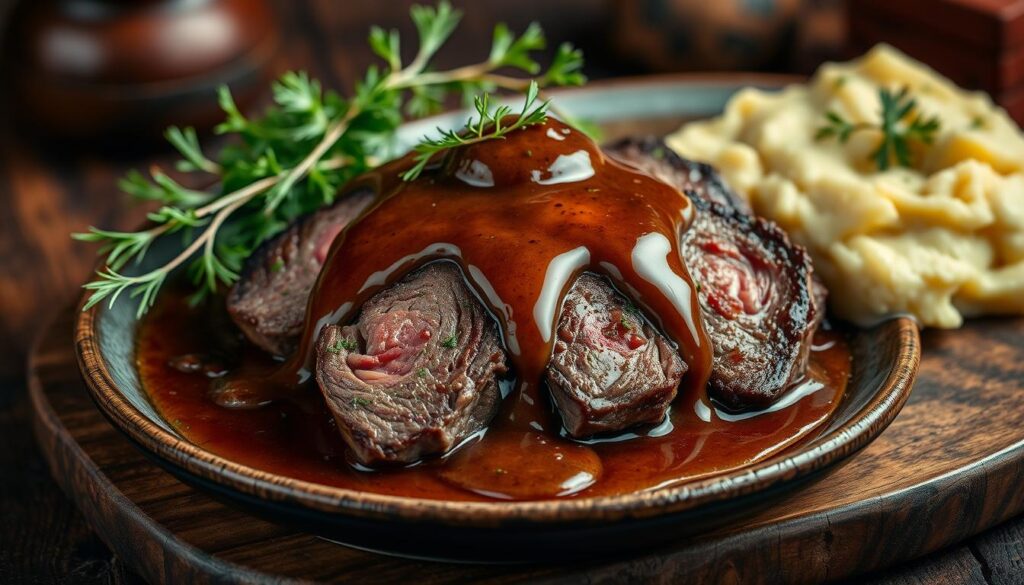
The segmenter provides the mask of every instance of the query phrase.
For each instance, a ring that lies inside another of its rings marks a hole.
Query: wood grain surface
[[[91,531],[82,515],[52,480],[32,434],[26,388],[25,361],[32,334],[46,325],[47,316],[69,303],[92,266],[93,250],[73,243],[66,235],[92,224],[124,229],[138,224],[147,210],[130,206],[115,192],[115,182],[127,170],[170,161],[166,152],[143,151],[132,145],[103,145],[105,149],[71,150],[11,132],[11,120],[18,115],[4,106],[5,91],[0,89],[0,244],[0,519],[0,583],[135,583],[143,581]],[[278,70],[304,67],[331,87],[348,88],[373,59],[365,44],[366,31],[371,22],[411,33],[406,14],[411,1],[361,2],[356,11],[348,1],[314,0],[307,2],[276,2],[287,39],[275,63]],[[552,39],[574,41],[584,46],[591,76],[641,73],[614,60],[606,46],[605,26],[610,0],[517,0],[488,2],[455,2],[467,10],[466,23],[441,56],[442,64],[462,63],[467,56],[485,53],[493,22],[504,19],[519,30],[534,18],[542,23]],[[1017,519],[963,543],[866,579],[873,583],[1019,583],[1024,565],[1024,522]],[[936,540],[949,541],[947,525],[918,528],[937,534]],[[964,442],[985,431],[973,425],[962,431]],[[180,485],[166,491],[190,501]],[[65,371],[63,384],[77,380],[77,371]],[[114,454],[138,455],[127,443]],[[139,465],[140,482],[153,469]],[[281,536],[282,547],[296,542],[295,537]],[[0,20],[11,2],[0,0]],[[875,542],[856,542],[857,547],[881,547]],[[131,476],[132,465],[127,463],[122,471]],[[232,552],[242,560],[244,548]],[[8,81],[0,73],[0,88]],[[431,577],[435,570],[426,568],[424,574]]]
[[[67,308],[41,338],[30,364],[30,391],[36,415],[36,432],[53,474],[106,541],[146,578],[155,582],[272,582],[282,578],[389,583],[415,577],[428,583],[481,582],[506,583],[568,580],[580,582],[662,581],[671,582],[808,583],[854,577],[955,543],[1024,510],[1024,492],[1018,488],[1024,468],[1024,320],[980,320],[955,333],[930,332],[923,337],[927,348],[913,396],[898,418],[882,436],[836,471],[730,526],[635,556],[584,563],[549,565],[461,565],[407,560],[354,550],[246,515],[184,485],[146,460],[139,450],[109,424],[89,398],[67,337],[75,313]],[[907,575],[892,575],[893,582],[934,582],[937,577],[1019,580],[1020,543],[993,532],[976,540],[972,547],[955,550],[937,566],[928,561]]]

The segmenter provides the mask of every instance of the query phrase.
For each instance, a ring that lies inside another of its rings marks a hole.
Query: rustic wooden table
[[[93,250],[72,242],[67,235],[91,224],[124,229],[140,222],[145,210],[128,205],[115,189],[116,180],[126,169],[166,160],[167,153],[120,149],[119,153],[59,150],[56,145],[30,140],[12,131],[9,114],[0,124],[0,456],[0,583],[133,583],[141,580],[106,548],[51,479],[33,440],[25,389],[24,362],[31,337],[50,315],[75,297],[93,262]],[[373,59],[363,41],[369,23],[398,26],[406,32],[407,1],[361,3],[358,13],[345,13],[348,3],[323,1],[290,3],[281,13],[288,40],[278,60],[279,69],[303,67],[332,87],[348,88]],[[502,3],[466,3],[466,21],[442,59],[454,63],[487,49],[492,22],[500,19],[521,30],[531,18],[541,21],[552,39],[575,39],[588,53],[590,71],[594,76],[628,73],[629,69],[610,60],[603,35],[607,2],[590,0],[522,0]],[[959,545],[870,579],[874,583],[1024,583],[1024,519],[995,528]]]

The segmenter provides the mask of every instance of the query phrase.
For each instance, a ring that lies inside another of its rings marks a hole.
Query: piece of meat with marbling
[[[576,280],[563,303],[552,357],[546,371],[548,386],[566,429],[574,438],[624,429],[641,423],[657,423],[664,419],[687,367],[674,346],[647,322],[632,304],[614,289],[605,278],[586,273]]]
[[[303,328],[307,301],[321,270],[331,243],[344,227],[355,218],[370,201],[369,192],[363,191],[350,194],[296,222],[280,234],[260,246],[246,261],[239,280],[228,293],[226,307],[231,318],[253,344],[275,355],[285,356],[293,352]]]
[[[316,378],[327,404],[345,440],[357,460],[364,464],[403,463],[446,452],[490,422],[500,403],[499,378],[507,370],[506,357],[500,343],[497,326],[465,285],[461,272],[452,263],[442,262],[427,265],[366,301],[356,322],[346,326],[329,325],[321,332],[317,346]]]
[[[682,236],[681,247],[688,270],[697,285],[704,323],[714,346],[714,365],[709,384],[710,395],[729,408],[738,410],[768,406],[805,373],[812,339],[824,315],[826,290],[814,276],[810,258],[802,247],[791,243],[787,235],[774,223],[751,215],[746,204],[732,193],[712,168],[677,157],[660,139],[649,139],[626,139],[609,148],[609,154],[675,185],[695,204],[695,220]]]

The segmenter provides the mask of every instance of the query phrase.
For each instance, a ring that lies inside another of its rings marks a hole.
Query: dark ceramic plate
[[[111,309],[100,305],[80,314],[75,336],[81,369],[100,409],[153,459],[181,479],[262,516],[293,524],[353,546],[419,557],[466,560],[519,561],[555,556],[592,556],[649,546],[726,523],[757,506],[771,505],[773,497],[843,461],[874,439],[895,417],[907,399],[918,365],[920,348],[917,327],[910,319],[893,319],[868,330],[851,331],[852,373],[845,399],[816,437],[780,454],[738,470],[670,487],[620,496],[532,502],[455,502],[389,496],[319,485],[273,474],[227,460],[184,439],[154,410],[140,384],[134,357],[136,322],[134,303],[121,301]],[[788,79],[765,77],[653,77],[599,84],[558,94],[556,102],[561,109],[604,125],[609,139],[624,134],[663,133],[676,129],[680,121],[717,114],[734,92],[745,86],[779,87]],[[462,113],[410,124],[400,137],[406,144],[435,127],[462,124]],[[147,256],[150,265],[176,254],[172,241]]]

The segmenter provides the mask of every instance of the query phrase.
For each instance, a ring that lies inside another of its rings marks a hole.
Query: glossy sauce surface
[[[506,138],[452,149],[411,183],[398,178],[411,161],[404,158],[358,178],[348,189],[370,189],[375,197],[367,209],[334,239],[308,306],[300,350],[281,364],[244,345],[232,351],[209,344],[215,332],[195,338],[183,324],[209,321],[176,314],[171,298],[145,323],[139,353],[145,384],[168,419],[182,421],[181,432],[205,447],[250,465],[305,479],[384,493],[449,499],[484,498],[523,500],[631,492],[744,465],[798,441],[828,417],[846,386],[845,352],[838,340],[832,349],[817,353],[807,380],[792,390],[793,404],[738,419],[715,411],[704,390],[711,371],[712,351],[698,308],[696,289],[683,263],[678,241],[693,219],[694,209],[688,198],[669,185],[606,157],[591,139],[554,119],[543,124],[512,132]],[[467,284],[498,323],[512,370],[504,389],[501,410],[488,426],[444,458],[421,461],[411,468],[371,470],[346,461],[344,445],[311,375],[314,343],[325,324],[352,322],[365,301],[420,266],[433,261],[455,262]],[[574,280],[584,271],[603,274],[670,339],[689,368],[670,414],[660,425],[589,441],[567,439],[542,382],[551,353],[562,302]],[[236,409],[217,408],[207,396],[213,376],[216,401]]]
[[[288,396],[259,409],[228,409],[215,405],[208,396],[211,380],[229,373],[259,379],[280,364],[244,342],[228,326],[219,306],[196,309],[188,307],[183,293],[166,292],[141,325],[136,353],[142,382],[156,408],[184,437],[205,449],[245,465],[294,478],[346,488],[402,496],[451,500],[538,499],[553,497],[544,489],[538,489],[530,477],[564,471],[563,461],[570,457],[578,470],[595,472],[593,481],[570,477],[561,497],[582,497],[630,493],[742,467],[814,436],[842,400],[850,371],[849,350],[840,332],[818,331],[807,377],[769,411],[736,415],[706,409],[703,403],[681,394],[664,424],[642,429],[603,441],[579,442],[562,437],[557,430],[492,435],[503,439],[464,445],[453,457],[425,461],[413,467],[382,470],[364,470],[346,460],[346,448],[316,387],[307,384]],[[559,418],[544,396],[535,411],[548,429],[560,429]]]
[[[689,368],[682,385],[685,395],[701,397],[711,370],[712,350],[699,313],[696,288],[683,264],[679,246],[680,236],[693,220],[694,209],[688,198],[671,186],[605,156],[593,139],[552,118],[545,123],[513,131],[502,139],[471,144],[448,151],[411,182],[398,176],[411,163],[406,157],[368,173],[347,187],[350,191],[369,187],[376,197],[366,210],[335,238],[309,302],[303,336],[298,350],[273,378],[279,386],[308,383],[314,362],[312,349],[323,325],[352,322],[366,300],[425,263],[442,260],[457,263],[467,284],[498,323],[515,381],[481,440],[481,451],[511,453],[506,445],[523,445],[530,458],[551,463],[544,466],[508,463],[487,457],[496,468],[518,467],[519,490],[508,494],[514,497],[553,497],[582,490],[602,476],[601,466],[586,448],[562,448],[542,436],[559,432],[544,411],[543,376],[551,355],[562,301],[578,275],[587,270],[605,275],[656,323],[677,348]],[[448,476],[470,490],[488,494],[506,493],[511,489],[502,473],[478,473],[479,463],[456,455],[448,465]]]
[[[679,237],[692,221],[694,210],[688,199],[671,186],[606,157],[589,137],[552,118],[545,123],[514,131],[501,140],[491,140],[455,149],[412,182],[401,181],[398,174],[410,164],[405,158],[366,174],[347,189],[372,188],[376,200],[334,240],[309,304],[301,346],[282,371],[283,380],[307,381],[315,339],[325,324],[351,322],[365,301],[423,264],[443,259],[458,263],[469,286],[497,320],[519,387],[513,400],[539,400],[538,387],[549,359],[562,300],[577,276],[586,270],[605,275],[643,310],[677,346],[689,369],[684,386],[703,389],[711,370],[711,347],[698,312],[696,289],[680,258]]]

